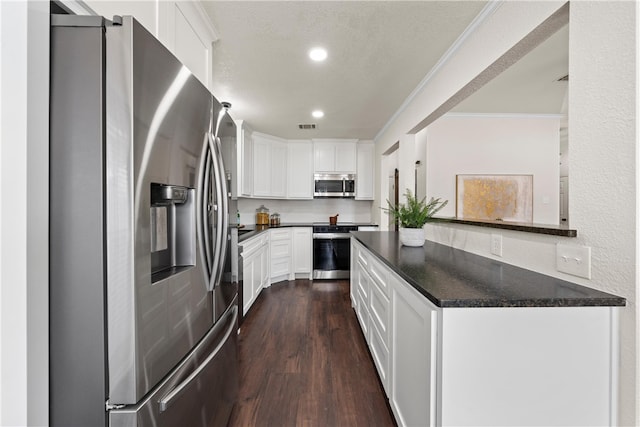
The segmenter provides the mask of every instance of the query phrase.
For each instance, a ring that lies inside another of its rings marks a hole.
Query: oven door
[[[350,233],[315,233],[313,241],[313,279],[338,279],[349,278],[350,270]]]

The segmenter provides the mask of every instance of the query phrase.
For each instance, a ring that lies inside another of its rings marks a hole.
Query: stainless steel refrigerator
[[[237,395],[237,276],[231,269],[237,246],[234,203],[229,192],[233,172],[225,164],[223,153],[232,153],[237,129],[226,109],[164,46],[131,17],[114,17],[112,22],[100,17],[52,15],[51,33],[50,180],[50,426],[225,426]]]

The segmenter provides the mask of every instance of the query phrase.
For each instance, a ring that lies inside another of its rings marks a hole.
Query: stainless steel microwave
[[[355,174],[314,174],[314,198],[354,198],[356,189],[355,184],[356,177]]]

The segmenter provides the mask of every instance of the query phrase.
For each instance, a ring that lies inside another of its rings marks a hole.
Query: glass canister
[[[269,225],[269,209],[267,208],[263,205],[260,206],[260,207],[256,209],[256,225]]]
[[[279,226],[280,224],[280,215],[279,213],[275,213],[271,215],[270,220],[270,226]]]

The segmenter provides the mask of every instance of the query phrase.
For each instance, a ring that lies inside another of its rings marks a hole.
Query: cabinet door
[[[356,171],[357,175],[356,180],[356,199],[361,200],[374,200],[374,162],[375,148],[373,144],[365,143],[367,144],[358,144],[357,151],[357,164]]]
[[[259,280],[261,288],[270,286],[270,250],[268,242],[264,246],[260,253],[260,269]]]
[[[253,195],[258,196],[267,197],[271,196],[271,148],[270,141],[254,135],[253,144]]]
[[[271,174],[271,187],[270,196],[280,198],[286,198],[287,167],[287,147],[286,143],[278,141],[271,141],[271,166],[270,170]]]
[[[240,189],[239,194],[243,196],[251,196],[253,188],[253,153],[252,132],[244,123],[238,127],[239,134],[238,138],[239,142],[238,146],[240,151],[238,152],[239,163]]]
[[[145,27],[145,29],[161,40],[164,45],[171,49],[159,33],[157,25],[157,5],[155,1],[122,1],[86,0],[83,2],[99,15],[103,16],[110,20],[115,15],[130,15],[135,17],[137,21]]]
[[[369,328],[370,323],[368,306],[369,304],[369,299],[370,277],[364,266],[360,265],[357,269],[357,275],[356,279],[357,287],[357,298],[356,313],[364,335],[367,342],[370,340]]]
[[[211,87],[210,83],[211,77],[211,64],[212,58],[211,54],[212,40],[205,38],[203,34],[196,33],[189,17],[194,12],[188,9],[195,8],[188,3],[174,2],[174,54],[207,88]]]
[[[255,300],[256,295],[255,291],[256,287],[256,281],[259,282],[260,278],[256,271],[256,256],[255,254],[243,259],[243,299],[242,304],[244,316],[248,311]]]
[[[312,272],[312,229],[308,226],[303,228],[293,228],[293,263],[294,273],[307,274]]]
[[[314,142],[313,146],[314,158],[314,172],[333,172],[335,168],[335,144],[326,142]]]
[[[401,280],[391,274],[390,281],[392,294],[391,369],[391,388],[390,403],[399,426],[434,426],[436,421],[436,369],[438,309],[430,303],[421,295]]]
[[[313,199],[313,158],[312,145],[310,141],[290,141],[287,143],[288,153],[288,157],[287,161],[288,165],[287,172],[288,176],[287,191],[287,199]]]
[[[350,254],[351,258],[350,263],[350,293],[351,303],[352,307],[356,308],[357,304],[357,279],[358,269],[362,267],[358,264],[358,259],[360,248],[359,244],[355,242],[357,241],[352,236],[351,241],[351,250]]]
[[[352,173],[356,173],[356,143],[352,142],[339,142],[335,144],[335,172]]]
[[[156,6],[158,13],[158,37],[176,56],[207,88],[211,89],[212,77],[212,47],[217,38],[210,20],[201,5],[196,2],[174,1],[157,1]],[[107,2],[111,3],[140,3],[138,2]]]

